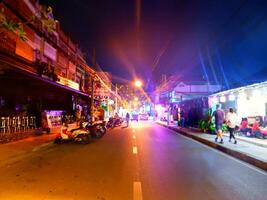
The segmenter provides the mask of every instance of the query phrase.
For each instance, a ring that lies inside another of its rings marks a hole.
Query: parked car
[[[144,113],[140,114],[140,115],[139,119],[142,120],[148,120],[149,116],[147,113]]]
[[[139,117],[139,115],[135,113],[136,114],[132,114],[132,116],[131,120],[134,121],[138,121]]]

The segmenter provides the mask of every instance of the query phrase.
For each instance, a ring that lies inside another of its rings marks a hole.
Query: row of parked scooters
[[[62,123],[62,125],[60,133],[57,134],[55,139],[55,143],[59,144],[68,142],[72,141],[87,144],[85,143],[89,143],[91,139],[96,138],[100,138],[107,132],[106,123],[105,121],[98,121],[93,123],[87,122],[80,122],[80,126],[77,128],[69,130],[67,123]]]
[[[62,123],[61,132],[57,134],[55,139],[55,143],[60,144],[73,141],[76,142],[85,144],[89,143],[91,139],[97,138],[101,138],[107,131],[107,129],[116,127],[121,125],[123,122],[122,118],[118,117],[119,118],[110,117],[108,122],[102,121],[97,121],[92,123],[84,121],[85,122],[80,122],[80,126],[77,128],[69,130],[68,124],[64,122]]]

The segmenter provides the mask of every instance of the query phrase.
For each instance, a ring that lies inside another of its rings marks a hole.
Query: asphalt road
[[[267,199],[267,174],[260,170],[200,144],[192,140],[176,134],[169,130],[154,124],[145,122],[133,123],[130,128],[116,128],[110,131],[101,139],[86,145],[81,145],[72,143],[59,145],[52,144],[51,142],[42,144],[16,155],[7,156],[9,152],[5,152],[5,160],[0,159],[0,200],[34,200],[128,200],[198,200],[202,199],[209,200],[242,200],[251,199],[263,200]]]

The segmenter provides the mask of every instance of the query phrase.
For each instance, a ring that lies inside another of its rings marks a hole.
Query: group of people
[[[253,124],[249,125],[248,118],[242,118],[241,124],[240,127],[240,132],[244,135],[248,137],[256,137],[261,138],[263,137],[262,128],[266,131],[267,123],[267,118],[265,117],[263,121],[263,118],[261,116],[257,116],[254,121]]]
[[[222,131],[222,127],[225,122],[227,124],[230,135],[229,137],[229,141],[230,143],[233,138],[235,145],[237,142],[237,141],[234,134],[236,128],[238,128],[239,124],[238,118],[236,113],[234,112],[233,108],[230,108],[228,113],[225,115],[224,111],[220,108],[220,104],[218,104],[216,105],[216,109],[213,113],[214,118],[215,117],[216,134],[215,142],[218,142],[218,139],[220,139],[220,143],[223,143]]]

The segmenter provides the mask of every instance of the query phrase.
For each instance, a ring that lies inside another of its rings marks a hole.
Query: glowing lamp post
[[[142,82],[140,80],[136,80],[134,84],[137,88],[140,88],[142,86]]]

